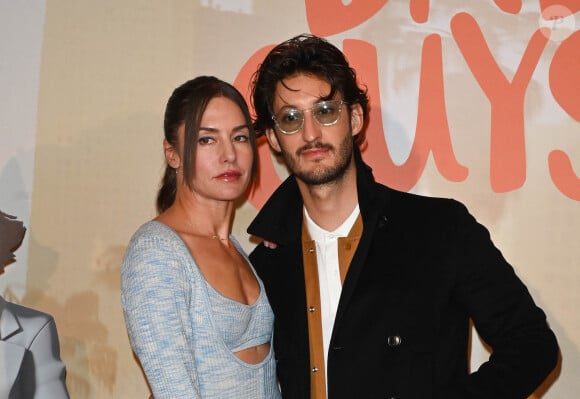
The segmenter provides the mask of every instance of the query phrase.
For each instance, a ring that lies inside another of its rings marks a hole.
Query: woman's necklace
[[[216,233],[202,233],[202,231],[206,229],[200,227],[200,225],[193,223],[189,218],[188,212],[185,212],[185,216],[184,220],[189,228],[190,234],[202,237],[206,237],[215,240],[225,241],[229,241],[229,235],[225,237],[220,236]]]
[[[222,237],[215,233],[210,234],[206,234],[200,233],[201,229],[193,223],[190,221],[185,222],[187,223],[187,224],[190,228],[190,234],[202,237],[205,237],[210,238],[214,240],[227,241],[229,240],[229,236],[227,237]]]
[[[227,237],[221,237],[216,234],[211,235],[211,238],[217,240],[226,241],[230,239]]]

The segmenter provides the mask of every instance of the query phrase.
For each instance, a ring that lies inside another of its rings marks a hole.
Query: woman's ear
[[[363,127],[364,123],[364,115],[362,107],[359,103],[356,103],[351,106],[350,115],[350,119],[352,134],[354,136],[360,133]]]
[[[267,129],[265,133],[270,146],[277,154],[281,154],[281,148],[278,141],[276,134],[273,128],[271,129]]]
[[[181,168],[181,162],[179,154],[176,148],[164,138],[163,145],[164,153],[167,164],[172,168],[177,169]]]

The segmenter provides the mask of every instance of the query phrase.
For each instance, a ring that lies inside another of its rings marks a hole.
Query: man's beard
[[[318,142],[305,146],[296,151],[296,157],[291,156],[288,152],[282,149],[282,155],[288,168],[295,176],[306,184],[313,186],[330,184],[339,180],[343,177],[345,173],[348,169],[352,159],[353,154],[353,140],[351,135],[346,135],[344,140],[340,144],[338,150],[333,146],[329,144],[322,144]],[[299,157],[302,152],[314,148],[323,148],[337,155],[336,162],[333,166],[316,168],[310,171],[298,170],[296,159]]]

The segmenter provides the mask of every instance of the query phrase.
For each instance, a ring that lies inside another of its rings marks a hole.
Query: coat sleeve
[[[133,239],[129,245],[121,269],[121,285],[122,303],[127,330],[132,347],[140,361],[155,399],[192,398],[200,398],[197,375],[194,359],[194,350],[187,339],[192,336],[191,327],[192,323],[189,318],[190,284],[183,258],[170,240],[159,237],[145,237],[141,236]]]
[[[60,350],[58,334],[53,317],[49,317],[39,330],[32,341],[25,356],[27,357],[26,364],[32,363],[33,367],[24,366],[23,371],[24,377],[22,387],[24,391],[32,391],[24,396],[36,399],[67,399],[69,396],[65,382],[66,374],[65,366],[60,357]]]
[[[479,369],[471,374],[460,386],[448,387],[448,391],[437,397],[456,398],[527,398],[542,382],[555,367],[558,356],[558,347],[556,339],[547,323],[545,314],[534,302],[527,288],[492,242],[488,231],[471,216],[463,206],[458,206],[456,230],[452,235],[456,239],[454,248],[458,277],[454,298],[460,306],[464,308],[473,320],[475,328],[484,341],[492,347],[492,353],[488,361],[481,365]]]

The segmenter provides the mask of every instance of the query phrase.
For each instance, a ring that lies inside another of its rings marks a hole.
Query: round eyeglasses
[[[278,111],[272,118],[280,132],[284,134],[289,135],[296,133],[301,130],[304,124],[304,113],[309,111],[317,122],[323,126],[330,126],[336,124],[340,117],[342,105],[347,103],[342,100],[329,100],[316,103],[313,107],[306,109],[300,109],[290,106],[285,106]]]

